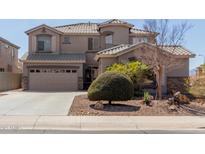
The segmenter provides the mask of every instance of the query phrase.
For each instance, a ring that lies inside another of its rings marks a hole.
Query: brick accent
[[[78,88],[79,90],[83,90],[83,77],[78,77]]]

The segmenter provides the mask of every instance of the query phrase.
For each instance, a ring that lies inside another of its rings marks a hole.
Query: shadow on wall
[[[180,91],[180,92],[185,94],[189,94],[190,82],[190,81],[189,77],[169,77],[168,76],[167,81],[168,94],[172,94],[178,91]]]

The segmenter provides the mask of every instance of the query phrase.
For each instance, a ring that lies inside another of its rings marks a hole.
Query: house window
[[[111,34],[109,34],[105,36],[105,42],[106,48],[109,48],[113,46],[113,35]]]
[[[76,73],[78,71],[76,70],[72,70],[72,73]]]
[[[0,68],[0,72],[4,72],[5,71],[4,68]]]
[[[99,38],[88,38],[88,50],[99,50]]]
[[[141,43],[144,42],[148,42],[148,41],[147,37],[134,37],[133,40],[133,44]]]
[[[12,48],[11,54],[12,60],[15,56],[15,50],[16,49]]]
[[[30,73],[34,73],[36,71],[32,69],[31,71],[30,69]]]
[[[37,37],[37,50],[40,51],[51,51],[51,36],[49,35],[40,35],[38,36]]]
[[[69,36],[65,36],[63,42],[63,44],[71,44],[70,39],[70,37]]]

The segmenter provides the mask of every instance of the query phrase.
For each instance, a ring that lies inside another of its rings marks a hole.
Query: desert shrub
[[[88,98],[93,101],[102,100],[108,100],[111,104],[111,101],[122,101],[131,99],[133,96],[133,92],[134,88],[133,87],[133,83],[131,79],[126,75],[121,73],[113,72],[106,72],[95,78],[97,79],[93,81],[88,90]]]
[[[150,92],[145,91],[144,94],[144,95],[143,99],[144,103],[148,105],[151,101],[152,97],[149,93]]]
[[[140,90],[142,86],[147,78],[153,78],[153,74],[150,68],[146,65],[138,61],[131,61],[126,64],[116,63],[106,68],[106,71],[109,72],[115,72],[122,73],[128,75],[133,82],[135,89],[136,89]]]

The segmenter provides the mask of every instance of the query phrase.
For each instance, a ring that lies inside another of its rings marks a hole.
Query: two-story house
[[[16,45],[1,37],[0,38],[0,72],[7,72],[20,73],[22,71],[20,67],[19,66],[18,53],[18,49],[21,48]]]
[[[139,55],[152,57],[154,53],[157,53],[155,43],[158,33],[137,29],[131,24],[120,20],[114,19],[101,23],[83,23],[52,27],[45,25],[41,25],[25,32],[27,33],[29,40],[29,51],[22,57],[23,67],[23,88],[33,90],[44,90],[48,91],[52,90],[56,91],[67,90],[75,90],[86,89],[89,85],[98,75],[104,71],[106,67],[114,63],[125,63],[134,59],[138,59]],[[172,46],[165,46],[158,55],[162,55],[161,59],[167,54],[173,55],[176,59],[175,65],[172,70],[168,70],[165,65],[161,74],[163,79],[162,87],[166,90],[166,82],[168,77],[189,77],[189,58],[195,56],[182,46],[175,47],[174,51]]]

